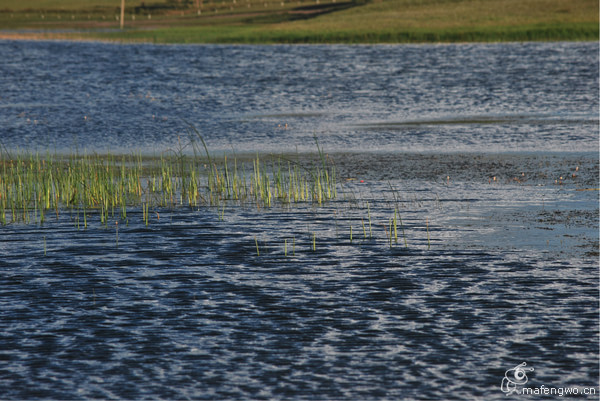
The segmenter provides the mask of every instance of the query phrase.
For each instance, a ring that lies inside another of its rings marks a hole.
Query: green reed
[[[127,220],[131,208],[141,209],[142,219],[148,226],[150,211],[156,208],[186,206],[192,207],[215,206],[224,212],[225,203],[230,202],[262,208],[300,203],[310,203],[321,205],[337,196],[335,169],[326,159],[317,143],[321,163],[303,164],[280,157],[272,157],[262,160],[258,155],[250,160],[229,159],[225,155],[221,160],[211,156],[202,137],[198,136],[206,152],[202,156],[194,144],[194,155],[185,155],[182,150],[165,152],[158,157],[144,157],[140,154],[120,155],[75,154],[69,155],[56,155],[21,152],[14,154],[0,153],[0,223],[19,222],[45,224],[51,212],[58,218],[61,211],[68,210],[77,212],[77,224],[79,224],[79,212],[83,211],[84,227],[87,228],[87,219],[91,212],[98,215],[102,225],[106,226],[111,219]]]

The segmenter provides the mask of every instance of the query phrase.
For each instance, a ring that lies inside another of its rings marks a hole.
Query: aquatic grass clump
[[[101,221],[105,223],[109,216],[114,216],[115,210],[119,210],[122,217],[126,219],[126,207],[140,201],[143,193],[141,182],[141,157],[132,155],[118,163],[115,156],[53,156],[48,154],[44,159],[38,154],[19,153],[12,157],[7,157],[3,154],[0,158],[0,217],[2,224],[8,224],[7,213],[13,222],[20,221],[27,223],[33,220],[43,224],[49,211],[53,211],[57,216],[62,209],[74,210],[78,213],[82,210],[86,221],[86,211],[99,209]]]
[[[337,197],[337,183],[335,165],[325,155],[315,136],[314,139],[320,162],[307,166],[283,156],[275,156],[263,161],[258,154],[251,161],[251,171],[247,172],[246,165],[238,166],[238,161],[235,157],[232,164],[225,155],[220,163],[211,155],[204,139],[197,129],[189,123],[188,133],[195,160],[201,160],[203,155],[207,161],[205,167],[208,178],[207,185],[207,200],[210,205],[218,204],[223,200],[232,200],[252,203],[259,207],[271,207],[274,201],[284,204],[304,202],[312,202],[320,205]],[[186,169],[182,168],[180,176],[184,177]]]
[[[158,157],[144,157],[140,154],[112,155],[85,154],[57,155],[22,152],[14,153],[0,152],[0,223],[19,222],[44,224],[50,211],[58,217],[61,211],[68,210],[76,214],[75,220],[78,227],[82,213],[85,228],[91,212],[98,214],[102,225],[106,226],[111,218],[128,220],[128,208],[141,208],[143,222],[148,226],[150,211],[156,208],[186,206],[192,207],[213,206],[223,210],[227,202],[244,206],[253,205],[259,209],[306,202],[321,205],[337,196],[334,164],[327,161],[317,143],[321,163],[308,165],[280,157],[272,157],[262,160],[258,155],[250,160],[240,161],[223,156],[219,161],[211,155],[203,139],[199,136],[206,154],[200,155],[193,141],[194,155],[185,155],[182,150],[165,152]]]

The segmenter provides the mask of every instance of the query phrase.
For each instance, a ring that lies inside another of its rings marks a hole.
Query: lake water
[[[188,122],[201,131],[213,151],[314,151],[312,138],[315,133],[328,151],[521,151],[525,150],[584,151],[597,148],[598,118],[598,44],[580,43],[411,46],[120,46],[92,43],[47,43],[5,42],[1,44],[0,119],[3,128],[1,140],[5,146],[65,150],[144,150],[152,152],[177,145],[177,136],[185,136]]]
[[[19,149],[55,152],[140,152],[150,155],[181,149],[187,152],[190,126],[195,126],[215,154],[290,154],[308,164],[317,139],[337,168],[340,197],[322,206],[307,204],[266,209],[244,206],[155,209],[149,226],[142,224],[141,210],[131,210],[118,231],[91,215],[88,229],[78,228],[68,211],[41,224],[15,223],[0,227],[0,399],[440,399],[505,400],[501,385],[507,371],[524,362],[531,368],[525,387],[567,389],[580,393],[575,399],[597,399],[599,370],[598,213],[599,68],[597,43],[549,43],[400,46],[168,46],[89,43],[0,41],[0,142],[3,154]],[[396,209],[402,219],[398,242],[390,240],[390,221]]]

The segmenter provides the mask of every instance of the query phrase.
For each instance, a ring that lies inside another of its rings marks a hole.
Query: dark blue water
[[[78,224],[74,212],[64,211],[40,223],[0,225],[0,399],[143,399],[506,400],[501,385],[507,371],[524,362],[533,369],[523,387],[577,390],[580,396],[552,396],[556,399],[597,399],[599,370],[598,193],[598,43],[571,43],[411,46],[164,46],[45,42],[0,42],[0,141],[4,149],[159,152],[187,146],[188,122],[200,130],[213,151],[237,153],[315,151],[315,133],[339,172],[339,199],[321,206],[306,204],[266,209],[227,203],[220,207],[155,208],[146,228],[139,209],[132,208],[116,229],[116,216],[105,226],[93,212],[86,230]],[[396,209],[402,218],[398,242],[390,241],[389,226]]]
[[[178,145],[178,137],[186,136],[187,121],[201,131],[214,151],[277,151],[314,150],[312,137],[315,133],[330,150],[438,151],[442,145],[445,151],[568,150],[588,150],[597,146],[598,106],[598,45],[593,43],[571,43],[411,46],[165,46],[143,45],[119,46],[95,43],[4,42],[0,44],[0,122],[3,128],[0,139],[4,145],[67,150],[81,149],[140,150],[153,152]]]

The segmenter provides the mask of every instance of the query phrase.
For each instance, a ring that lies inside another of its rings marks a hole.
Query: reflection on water
[[[320,207],[309,204],[259,209],[254,205],[155,209],[146,228],[141,209],[127,210],[127,219],[102,225],[93,211],[84,230],[73,212],[63,211],[39,224],[8,224],[0,229],[0,399],[439,399],[506,400],[500,386],[507,370],[525,361],[536,370],[527,373],[531,387],[591,387],[598,385],[598,184],[598,72],[596,44],[461,45],[457,46],[168,46],[0,42],[0,81],[0,137],[3,148],[115,150],[158,152],[184,145],[187,121],[198,127],[214,151],[263,152],[315,151],[314,133],[334,163],[339,176],[339,198]],[[396,228],[391,221],[397,215],[402,219]]]

